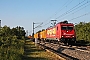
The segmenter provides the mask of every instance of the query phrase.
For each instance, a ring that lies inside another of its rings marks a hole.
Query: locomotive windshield
[[[73,30],[73,26],[63,26],[62,25],[61,30]]]

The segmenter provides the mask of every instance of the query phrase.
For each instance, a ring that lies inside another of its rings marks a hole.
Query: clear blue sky
[[[90,13],[88,15],[86,13],[90,12],[90,6],[90,2],[87,1],[90,1],[90,0],[84,0],[86,1],[82,0],[0,0],[0,18],[2,21],[2,26],[6,25],[11,27],[12,29],[12,27],[21,26],[25,28],[26,31],[27,29],[30,35],[32,32],[32,24],[33,22],[38,23],[44,22],[42,27],[40,27],[34,30],[36,31],[40,29],[40,30],[45,28],[49,27],[50,24],[44,26],[44,24],[48,23],[51,19],[55,19],[59,21],[58,22],[65,20],[69,20],[67,21],[74,23],[78,23],[82,21],[89,22],[90,22]],[[86,15],[80,18],[79,18],[72,20],[71,19],[82,15],[85,14],[86,14]],[[67,13],[66,15],[66,10],[67,11],[70,11],[68,12]],[[35,25],[36,26],[39,24]],[[77,7],[74,7],[75,6]],[[70,10],[71,9],[73,10]]]

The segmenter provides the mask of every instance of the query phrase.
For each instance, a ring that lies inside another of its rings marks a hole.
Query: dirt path
[[[25,46],[24,49],[24,55],[22,59],[23,60],[61,60],[56,57],[54,57],[56,56],[52,54],[41,49],[37,46],[35,46],[34,42],[30,41],[31,40],[26,40]]]

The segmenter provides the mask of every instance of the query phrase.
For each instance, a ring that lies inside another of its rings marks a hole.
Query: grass
[[[44,50],[42,50],[39,46],[35,46],[34,42],[30,41],[27,40],[25,44],[25,47],[24,50],[25,48],[24,52],[24,56],[22,60],[61,60],[53,54],[49,52],[47,52]]]

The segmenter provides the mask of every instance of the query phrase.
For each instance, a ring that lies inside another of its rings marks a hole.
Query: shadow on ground
[[[46,58],[36,57],[29,57],[25,56],[27,57],[23,56],[22,60],[48,60]]]
[[[35,56],[38,55],[38,52],[42,52],[42,50],[38,49],[33,45],[35,44],[31,44],[29,43],[30,41],[27,42],[27,40],[24,48],[24,55],[22,56],[22,60],[47,60],[47,59],[43,57],[43,58],[39,56]]]
[[[90,46],[90,42],[88,41],[82,40],[78,40],[78,42],[77,40],[75,45],[80,46]]]

